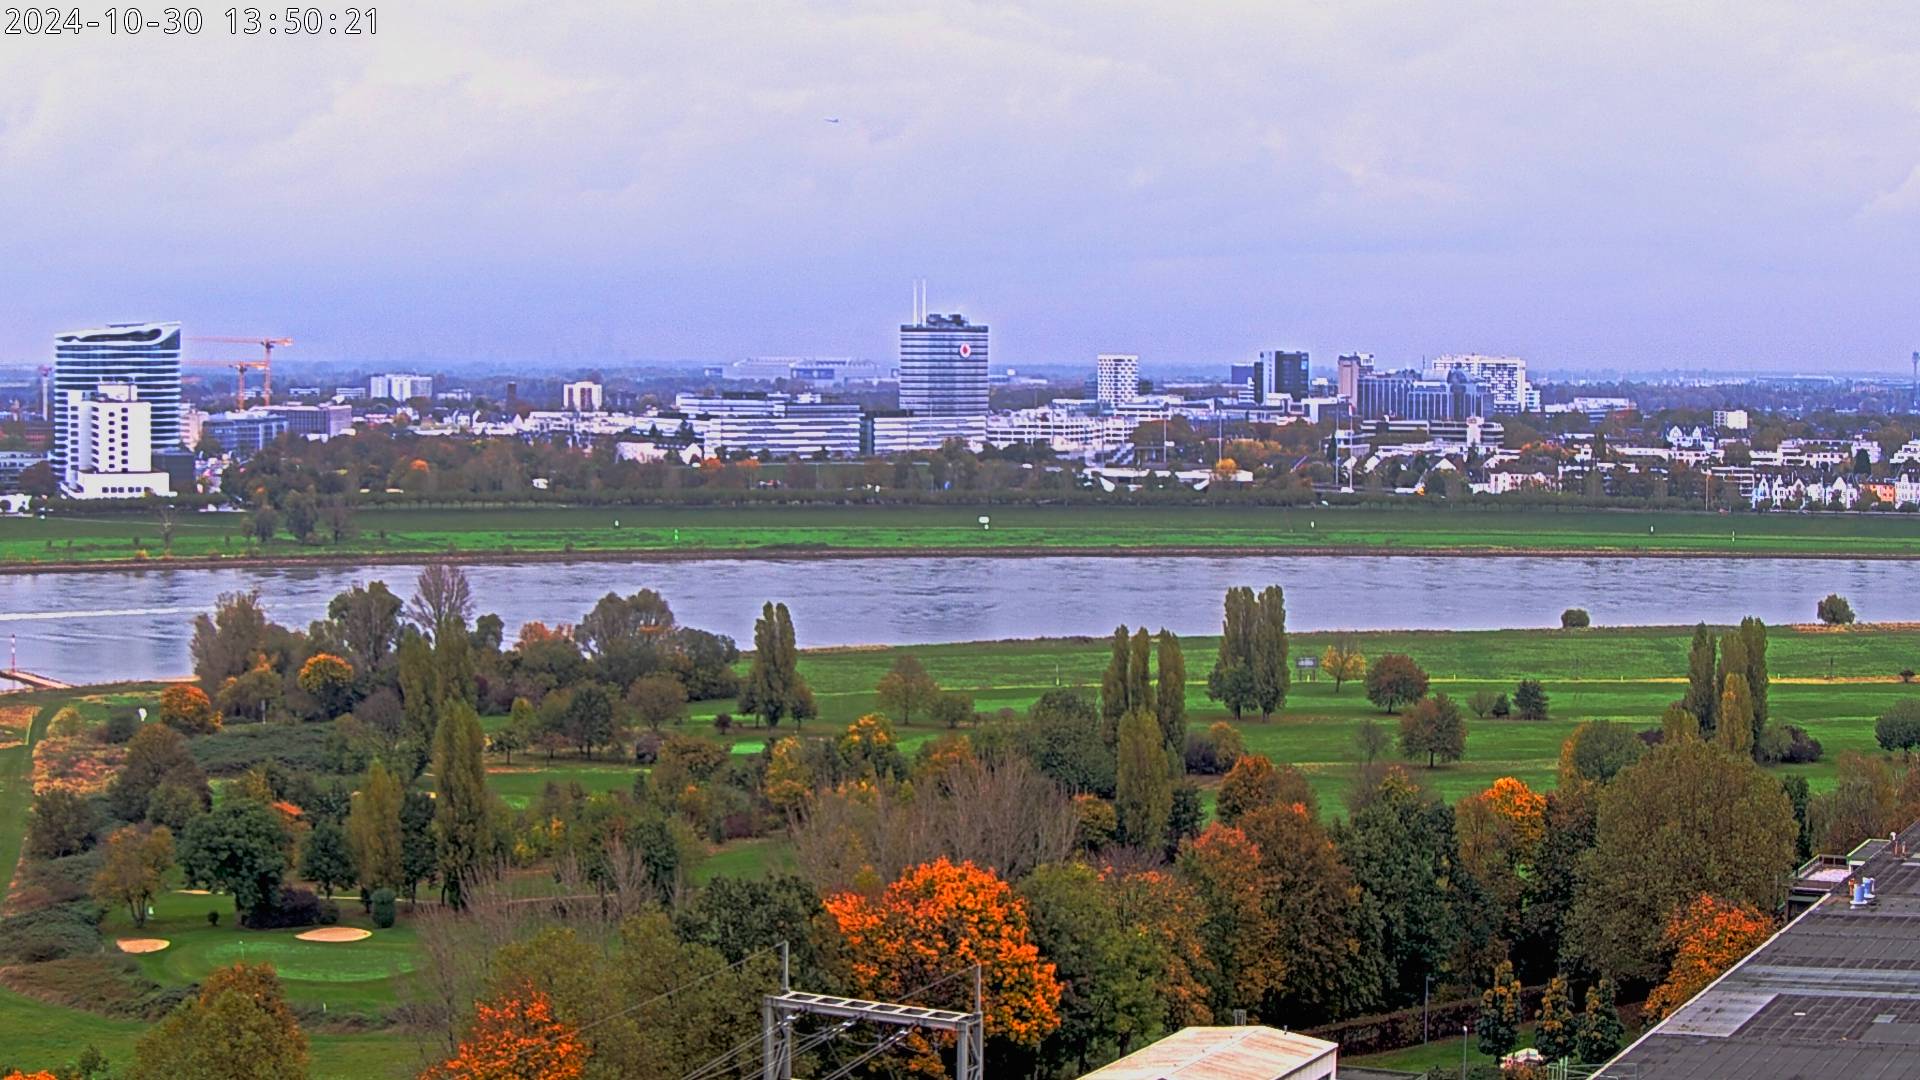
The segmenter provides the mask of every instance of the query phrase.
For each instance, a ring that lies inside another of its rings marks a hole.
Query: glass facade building
[[[181,328],[178,322],[117,324],[58,334],[55,338],[54,384],[52,397],[54,442],[50,463],[56,476],[64,476],[76,448],[72,446],[73,418],[68,415],[71,390],[90,396],[104,384],[127,384],[133,386],[138,400],[151,404],[151,452],[159,453],[179,445],[181,438]]]
[[[963,315],[928,313],[921,322],[900,326],[899,407],[917,416],[952,416],[985,417],[989,408],[989,327],[970,323]]]

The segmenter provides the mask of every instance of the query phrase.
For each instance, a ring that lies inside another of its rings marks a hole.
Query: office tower
[[[130,385],[137,399],[150,409],[148,454],[177,445],[181,438],[180,327],[179,322],[115,324],[56,335],[52,404],[55,439],[50,464],[55,476],[64,478],[75,450],[72,441],[78,428],[67,410],[76,406],[72,394],[91,395],[105,383]]]
[[[386,374],[369,377],[368,397],[375,400],[388,399],[401,403],[405,403],[415,398],[431,398],[433,394],[433,379],[428,376],[405,374]]]
[[[595,413],[603,410],[603,384],[589,380],[564,383],[562,387],[563,395],[562,409],[566,411],[582,413]]]
[[[971,323],[961,314],[925,313],[923,295],[916,291],[915,321],[900,326],[899,401],[901,409],[920,416],[984,416],[989,410],[989,327]]]
[[[1134,400],[1138,395],[1139,380],[1137,355],[1115,354],[1101,354],[1097,358],[1096,398],[1101,403],[1109,406],[1123,404]]]
[[[68,456],[60,479],[63,493],[74,498],[134,498],[150,493],[165,496],[172,493],[167,475],[154,470],[153,405],[138,398],[136,387],[129,383],[102,383],[91,390],[72,390],[65,392],[65,414],[70,429],[65,433]]]
[[[1450,373],[1458,371],[1484,383],[1492,392],[1496,411],[1503,414],[1518,414],[1528,409],[1529,392],[1525,360],[1517,357],[1498,357],[1468,354],[1443,356],[1431,363],[1430,368],[1435,377],[1444,378]]]
[[[1261,353],[1260,360],[1265,376],[1265,398],[1269,400],[1276,395],[1286,395],[1297,401],[1310,397],[1311,381],[1309,370],[1309,354],[1304,351],[1292,352],[1275,350]]]
[[[1337,396],[1348,402],[1349,407],[1358,411],[1358,394],[1360,378],[1374,371],[1373,355],[1369,353],[1351,353],[1338,356],[1335,391]]]

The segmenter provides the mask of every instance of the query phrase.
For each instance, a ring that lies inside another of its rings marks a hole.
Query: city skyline
[[[584,365],[809,354],[888,358],[911,278],[931,278],[928,307],[994,325],[999,366],[1077,363],[1103,352],[1138,353],[1146,370],[1224,365],[1272,348],[1374,352],[1385,364],[1454,352],[1524,355],[1537,369],[1900,370],[1920,339],[1905,286],[1920,262],[1905,240],[1920,213],[1920,76],[1905,57],[1920,37],[1920,15],[1854,4],[1806,12],[1786,4],[1617,8],[1602,18],[1570,8],[1223,9],[1195,21],[1162,4],[1110,11],[1058,5],[873,8],[788,4],[751,14],[608,5],[555,21],[507,4],[462,14],[393,13],[369,41],[140,38],[0,41],[11,79],[0,95],[0,198],[19,256],[0,269],[0,361],[44,363],[49,333],[105,320],[180,319],[211,334],[287,333],[302,342],[295,362]],[[113,259],[131,235],[166,259]],[[737,63],[704,64],[723,41]],[[121,168],[97,168],[106,139]]]

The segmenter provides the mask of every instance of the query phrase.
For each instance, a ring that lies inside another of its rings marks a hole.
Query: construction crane
[[[236,407],[246,408],[246,372],[250,369],[262,370],[262,404],[271,404],[271,358],[275,348],[290,346],[294,341],[289,338],[209,336],[190,338],[197,342],[254,345],[264,349],[260,360],[198,359],[182,361],[187,364],[203,366],[227,366],[235,369],[237,378]]]

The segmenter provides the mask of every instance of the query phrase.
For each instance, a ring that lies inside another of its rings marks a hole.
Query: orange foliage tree
[[[1211,1005],[1216,1014],[1224,1015],[1236,1008],[1255,1009],[1266,993],[1284,984],[1287,960],[1277,945],[1277,927],[1266,913],[1259,867],[1261,851],[1240,828],[1214,823],[1196,837],[1182,842],[1177,866],[1181,877],[1195,889],[1205,909],[1196,929],[1209,954],[1212,968]]]
[[[1030,1049],[1058,1026],[1061,989],[1052,963],[1043,961],[1031,935],[1026,904],[999,875],[968,862],[955,863],[944,857],[908,869],[875,900],[853,892],[829,897],[823,904],[842,936],[853,979],[860,992],[876,999],[903,1000],[921,988],[977,964],[981,965],[988,1035]]]
[[[1664,930],[1663,942],[1674,951],[1674,961],[1668,976],[1646,999],[1646,1015],[1651,1020],[1663,1018],[1705,988],[1712,980],[1766,940],[1772,929],[1770,921],[1755,907],[1701,894],[1687,905],[1675,911]]]
[[[491,1000],[477,1002],[475,1016],[465,1038],[452,1058],[425,1071],[422,1080],[576,1080],[583,1075],[590,1051],[577,1029],[556,1019],[550,997],[529,984]]]
[[[187,735],[206,734],[220,728],[221,719],[207,694],[197,686],[183,683],[171,685],[161,693],[159,715],[161,721]]]
[[[1197,891],[1189,884],[1162,870],[1149,870],[1117,877],[1113,884],[1121,923],[1138,928],[1164,958],[1165,966],[1155,983],[1166,1006],[1166,1021],[1170,1030],[1212,1023],[1209,988],[1218,979],[1212,956],[1197,928],[1206,917],[1206,907]]]

